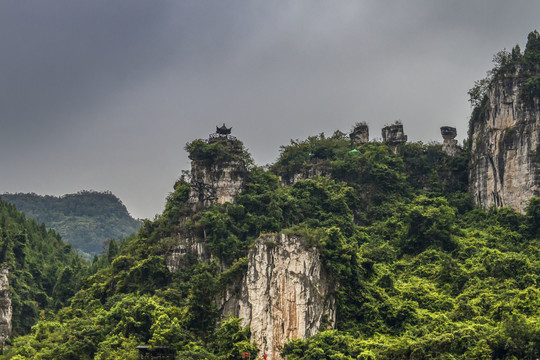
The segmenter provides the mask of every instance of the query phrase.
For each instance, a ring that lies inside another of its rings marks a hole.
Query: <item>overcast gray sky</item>
[[[321,132],[348,131],[357,120],[370,124],[370,138],[380,138],[381,127],[400,118],[410,141],[440,141],[440,125],[456,126],[460,141],[465,138],[470,110],[466,91],[490,69],[492,56],[503,48],[524,47],[528,32],[540,28],[540,1],[504,0],[441,1],[427,0],[390,1],[266,0],[262,1],[68,0],[1,1],[0,7],[0,192],[28,192],[57,195],[84,190],[109,190],[119,196],[134,217],[151,218],[162,211],[166,197],[182,170],[190,167],[183,145],[194,138],[204,138],[223,122],[233,127],[233,134],[243,141],[259,166],[276,161],[280,146]]]

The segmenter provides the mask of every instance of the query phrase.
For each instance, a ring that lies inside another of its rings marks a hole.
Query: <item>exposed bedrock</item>
[[[319,252],[316,248],[307,246],[305,240],[296,236],[278,235],[266,235],[259,238],[249,252],[248,270],[244,276],[238,292],[226,294],[223,304],[223,315],[230,314],[242,318],[245,325],[250,325],[253,341],[257,342],[262,353],[267,355],[269,359],[282,359],[279,355],[280,349],[288,339],[299,338],[306,338],[315,334],[323,327],[333,327],[335,320],[335,307],[332,284],[330,284],[321,264]]]
[[[531,197],[539,195],[539,141],[540,107],[538,98],[523,103],[519,97],[520,87],[526,79],[518,66],[514,66],[508,73],[493,82],[489,89],[487,102],[483,104],[481,109],[474,114],[471,123],[470,133],[472,143],[469,176],[470,191],[474,197],[476,203],[486,207],[495,206],[500,207],[504,206],[511,207],[520,212],[524,212],[526,206]]]

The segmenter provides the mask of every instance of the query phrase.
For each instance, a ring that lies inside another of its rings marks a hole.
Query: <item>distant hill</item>
[[[32,193],[0,194],[2,199],[15,205],[18,210],[24,212],[27,217],[35,219],[39,223],[43,222],[49,228],[56,230],[66,242],[70,244],[82,255],[88,258],[102,252],[104,242],[108,239],[125,237],[138,230],[141,222],[131,217],[121,200],[110,192],[81,191],[75,194],[67,194],[59,197],[47,195],[43,196]]]

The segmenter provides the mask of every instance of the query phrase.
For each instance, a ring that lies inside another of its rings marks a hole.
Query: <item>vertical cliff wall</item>
[[[224,315],[230,313],[243,319],[245,325],[250,325],[252,340],[257,342],[262,353],[267,355],[269,360],[281,359],[279,351],[287,339],[306,338],[315,334],[324,326],[334,327],[335,319],[335,307],[332,287],[321,265],[319,252],[314,247],[308,248],[304,240],[296,236],[276,235],[267,235],[259,238],[249,252],[248,268],[237,294],[227,294],[223,306]]]
[[[191,189],[188,202],[193,205],[194,210],[200,210],[216,202],[218,203],[233,202],[236,195],[242,190],[247,174],[247,168],[250,161],[250,156],[244,148],[242,143],[229,135],[211,134],[209,140],[196,140],[186,145],[186,149],[189,153],[189,158],[192,159],[190,176],[191,180]]]
[[[470,136],[472,142],[469,177],[470,191],[474,197],[475,202],[485,207],[494,205],[498,207],[507,206],[523,212],[531,197],[540,195],[539,149],[540,109],[538,98],[523,102],[520,98],[520,88],[527,79],[519,65],[515,65],[504,74],[496,78],[489,87],[487,100],[473,114],[470,127]]]
[[[5,265],[0,271],[0,344],[4,349],[6,339],[11,335],[12,325],[12,297],[11,293],[9,289],[9,282],[8,278],[9,270]]]
[[[233,202],[235,197],[242,189],[246,172],[245,166],[242,162],[236,161],[228,161],[221,163],[212,163],[205,161],[192,161],[191,166],[191,170],[192,188],[190,194],[189,202],[193,204],[197,204],[203,207],[207,207],[214,202],[220,203]]]

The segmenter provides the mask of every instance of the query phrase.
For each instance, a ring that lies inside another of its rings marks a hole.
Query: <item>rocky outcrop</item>
[[[455,140],[457,133],[456,128],[448,126],[444,126],[440,128],[441,130],[441,134],[443,137],[442,151],[446,153],[447,155],[451,156],[455,156],[461,153],[462,149],[459,146],[457,140]]]
[[[222,127],[216,127],[216,133],[210,134],[208,140],[196,140],[186,145],[191,161],[191,189],[188,202],[192,204],[195,211],[205,208],[214,203],[234,202],[235,196],[242,191],[247,173],[247,167],[250,157],[244,149],[242,143],[230,134],[232,128],[227,128],[224,123]]]
[[[369,142],[369,128],[367,124],[365,123],[359,123],[357,124],[356,124],[353,130],[349,135],[354,144],[358,146],[359,145]]]
[[[8,280],[9,268],[5,266],[0,270],[0,343],[3,349],[5,346],[5,342],[7,338],[11,335],[12,325],[12,295],[9,289],[9,278]]]
[[[215,202],[220,203],[233,202],[236,195],[242,190],[246,173],[245,165],[239,161],[230,161],[222,163],[208,163],[204,161],[192,161],[191,166],[191,177],[192,187],[190,193],[189,202],[197,207],[207,207]]]
[[[383,141],[392,147],[394,153],[397,153],[397,149],[398,145],[402,144],[407,142],[407,135],[404,134],[403,125],[399,121],[395,121],[397,122],[393,124],[388,126],[383,127],[382,132]]]
[[[323,327],[333,327],[335,320],[335,307],[333,295],[333,286],[329,281],[321,264],[319,251],[315,248],[308,246],[301,237],[283,235],[266,235],[259,238],[249,252],[248,267],[237,293],[231,291],[226,294],[222,307],[223,315],[230,314],[243,319],[245,325],[250,325],[253,340],[258,344],[262,354],[267,354],[269,360],[281,359],[279,352],[284,343],[289,339],[306,338],[315,334]]]
[[[498,207],[507,206],[523,212],[530,198],[540,194],[539,150],[540,112],[539,99],[523,102],[520,98],[520,87],[526,80],[519,66],[515,65],[503,75],[495,79],[488,91],[488,97],[481,107],[474,112],[470,127],[470,134],[472,143],[469,176],[470,191],[474,197],[476,203],[486,207],[494,205]]]

